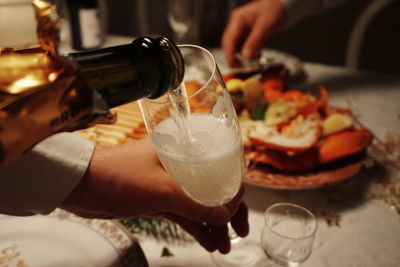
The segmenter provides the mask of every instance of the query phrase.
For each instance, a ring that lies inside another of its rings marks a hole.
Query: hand
[[[285,21],[287,16],[285,7],[281,0],[256,0],[237,8],[232,11],[229,21],[222,38],[222,47],[225,53],[229,66],[238,66],[239,63],[235,57],[235,53],[239,53],[245,60],[257,58],[261,56],[261,51],[265,41],[281,29]]]
[[[154,150],[150,140],[146,139],[118,146],[96,147],[86,175],[76,188],[64,202],[61,207],[80,216],[95,218],[114,218],[147,215],[161,215],[177,223],[196,238],[201,245],[210,251],[219,250],[223,252],[229,251],[228,235],[224,233],[227,223],[231,221],[240,236],[248,235],[247,208],[241,201],[244,193],[243,187],[236,197],[224,206],[214,207],[206,207],[188,198],[175,184],[172,179],[163,169]]]

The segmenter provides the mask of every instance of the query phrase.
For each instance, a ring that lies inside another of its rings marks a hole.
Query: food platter
[[[0,266],[77,266],[98,267],[137,266],[144,267],[148,265],[144,255],[137,241],[118,223],[112,220],[84,219],[62,210],[58,210],[47,216],[38,215],[27,217],[0,215]]]
[[[244,179],[245,183],[269,188],[291,190],[318,188],[345,180],[357,174],[362,168],[366,150],[373,137],[371,132],[360,124],[349,109],[341,107],[334,107],[329,105],[329,94],[327,89],[321,85],[313,92],[307,92],[291,89],[288,82],[291,78],[291,71],[284,64],[278,63],[272,65],[261,73],[248,75],[236,72],[226,75],[224,79],[233,99],[240,122],[245,145],[245,154],[248,164],[247,170]],[[259,99],[263,100],[255,105]]]
[[[301,62],[296,58],[280,53],[277,57],[274,51],[267,55],[271,60],[256,73],[253,69],[248,73],[237,70],[230,72],[223,65],[224,79],[232,98],[239,117],[245,144],[245,155],[249,164],[244,179],[245,183],[271,188],[284,189],[301,189],[316,188],[336,183],[356,175],[362,167],[363,157],[358,157],[356,162],[353,156],[363,154],[372,139],[372,135],[369,130],[364,128],[352,115],[351,111],[342,107],[333,107],[329,105],[329,88],[312,88],[314,93],[295,90],[289,88],[294,76],[298,76],[302,71]],[[98,126],[78,132],[83,136],[97,142],[115,144],[143,138],[147,135],[138,106],[134,102],[114,109],[119,118],[115,125]],[[294,139],[290,138],[290,134],[299,135],[296,129],[300,129],[302,138]],[[261,113],[258,108],[261,104],[264,108]],[[289,135],[282,134],[285,130]],[[331,164],[337,161],[341,164]],[[258,106],[253,106],[255,102]]]

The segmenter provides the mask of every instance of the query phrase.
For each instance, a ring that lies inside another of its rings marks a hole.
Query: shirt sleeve
[[[298,22],[307,16],[312,15],[327,9],[343,3],[350,0],[281,0],[286,7],[287,8],[288,18],[285,26],[288,27]]]
[[[51,136],[35,146],[22,157],[14,162],[0,166],[0,213],[19,216],[39,214],[47,214],[53,211],[56,207],[60,205],[81,180],[85,173],[93,153],[95,144],[73,133],[62,132]]]

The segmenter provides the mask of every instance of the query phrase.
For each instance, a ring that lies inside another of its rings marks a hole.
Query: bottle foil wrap
[[[51,134],[61,131],[70,131],[84,128],[96,123],[110,123],[115,119],[102,99],[95,91],[91,90],[73,67],[70,62],[58,55],[57,48],[59,37],[59,20],[56,10],[56,6],[45,0],[32,0],[32,8],[37,20],[37,34],[39,43],[12,47],[0,47],[0,165],[16,159],[33,146]]]

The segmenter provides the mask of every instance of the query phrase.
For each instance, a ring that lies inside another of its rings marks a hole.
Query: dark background
[[[277,49],[294,55],[305,61],[318,62],[331,65],[344,66],[347,45],[355,22],[361,13],[371,1],[365,0],[353,0],[343,5],[328,10],[308,18],[295,25],[274,37],[266,43],[266,47]],[[396,0],[379,13],[369,26],[362,45],[360,61],[360,69],[400,74],[400,1]],[[145,35],[162,35],[171,37],[171,33],[166,16],[166,0],[146,0],[146,13],[141,15],[137,0],[115,0],[107,2],[107,32],[115,34],[138,36]],[[209,47],[216,47],[220,45],[221,35],[229,17],[231,0],[203,0],[203,12],[199,23],[199,32],[195,42],[201,45]],[[143,28],[143,17],[146,24]],[[235,1],[240,3],[245,1]]]

